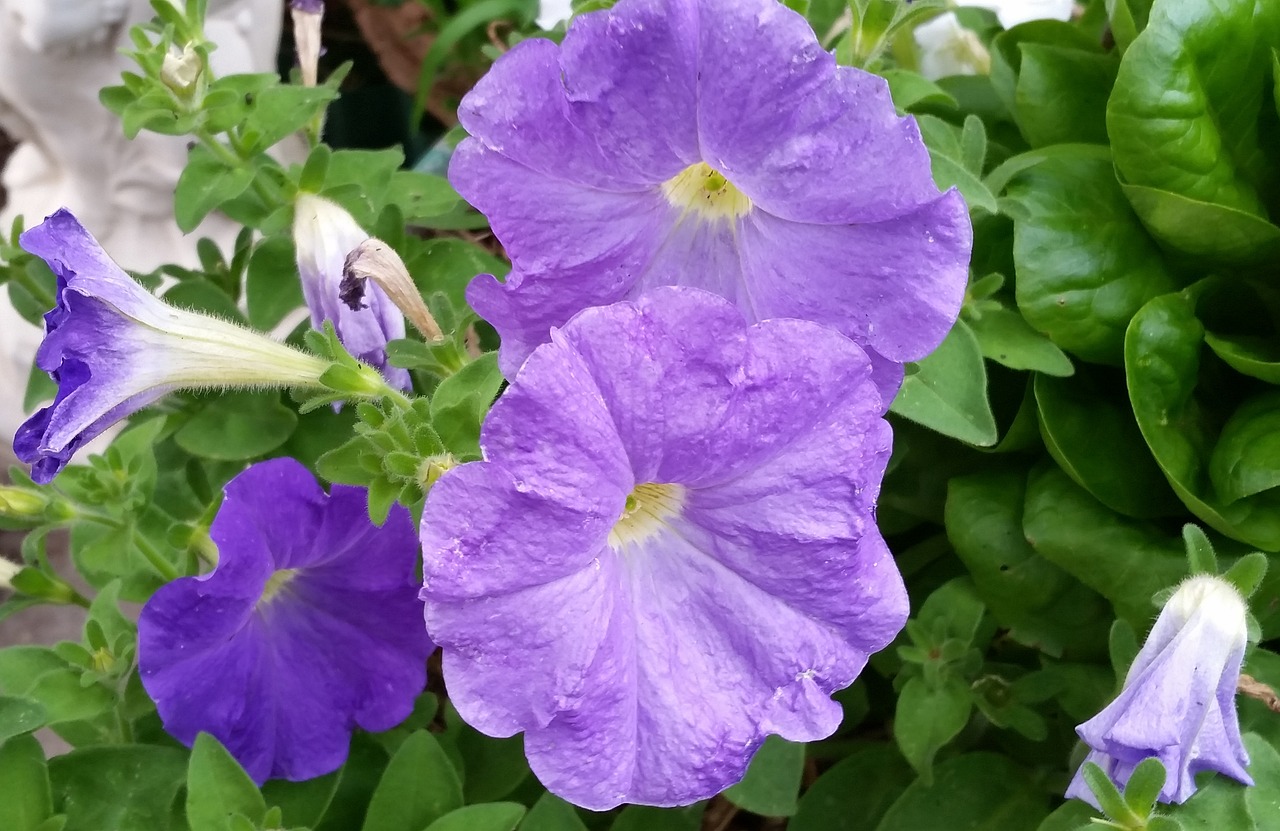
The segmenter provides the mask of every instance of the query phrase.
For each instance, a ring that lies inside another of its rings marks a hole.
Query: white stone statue
[[[184,236],[173,221],[173,189],[187,157],[187,139],[143,132],[131,142],[124,137],[118,118],[98,102],[100,88],[118,84],[122,71],[137,69],[119,50],[131,47],[128,28],[154,16],[148,0],[0,0],[0,128],[19,143],[0,177],[8,197],[0,216],[0,230],[7,232],[19,214],[30,227],[61,206],[71,209],[117,261],[130,270],[149,271],[166,262],[196,266],[195,241],[202,236],[214,238],[225,251],[234,239],[237,228],[225,218],[213,216],[191,235]],[[274,70],[283,12],[283,0],[209,0],[206,34],[217,47],[210,57],[216,75]],[[32,357],[43,333],[18,317],[4,297],[0,300],[0,453],[7,453],[14,432],[25,416],[20,405]]]

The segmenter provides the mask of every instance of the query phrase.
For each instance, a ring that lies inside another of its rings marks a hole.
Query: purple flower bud
[[[1234,586],[1219,577],[1201,574],[1186,579],[1169,599],[1128,672],[1122,692],[1102,712],[1076,729],[1091,751],[1085,760],[1097,763],[1122,789],[1138,764],[1150,756],[1159,759],[1169,775],[1159,797],[1162,802],[1182,803],[1196,791],[1195,774],[1208,770],[1223,773],[1251,786],[1253,781],[1245,769],[1248,759],[1239,730],[1235,696],[1247,639],[1246,603]],[[1099,807],[1081,772],[1077,772],[1065,794]]]

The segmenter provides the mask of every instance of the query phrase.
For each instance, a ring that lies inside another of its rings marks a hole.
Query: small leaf
[[[779,817],[790,816],[795,813],[804,765],[805,752],[803,743],[790,742],[778,736],[769,736],[752,759],[744,777],[740,782],[724,791],[724,797],[742,809],[764,816]]]
[[[39,702],[24,698],[0,696],[0,745],[13,737],[33,732],[46,724],[48,719],[46,710]]]
[[[174,439],[180,447],[195,456],[222,461],[240,461],[262,456],[283,444],[293,432],[298,420],[297,415],[281,403],[277,391],[226,393],[209,402],[175,433]]]
[[[0,800],[0,827],[6,831],[39,831],[53,811],[50,781],[43,751],[39,742],[32,736],[18,736],[0,742],[0,781],[3,785],[3,796]]]
[[[186,815],[192,831],[233,831],[232,816],[238,813],[257,823],[263,819],[267,809],[262,794],[238,762],[215,737],[202,732],[197,737],[193,746],[188,770],[187,783]]]
[[[524,806],[517,803],[502,802],[471,805],[460,808],[449,813],[427,826],[426,831],[514,831],[527,811]]]
[[[1182,535],[1186,548],[1189,567],[1188,574],[1206,574],[1215,575],[1219,572],[1216,554],[1212,544],[1202,529],[1195,524],[1189,523],[1183,526]]]
[[[362,831],[401,831],[434,827],[436,822],[463,805],[462,782],[434,735],[420,729],[408,737],[393,756],[372,797]],[[456,826],[463,831],[467,826]]]
[[[1124,800],[1135,815],[1144,819],[1150,816],[1167,778],[1167,773],[1162,763],[1156,757],[1149,757],[1138,764],[1130,776],[1124,790]]]
[[[180,175],[175,188],[174,199],[175,218],[181,230],[188,233],[194,230],[208,213],[238,196],[248,189],[254,178],[254,172],[246,167],[231,168],[215,157],[207,150],[197,145],[191,149],[187,165]]]
[[[530,810],[520,826],[520,831],[589,831],[571,804],[548,792],[542,795]]]
[[[998,439],[998,429],[986,395],[987,379],[981,349],[971,330],[961,320],[933,353],[916,365],[916,371],[907,375],[890,409],[895,413],[943,434],[977,446],[992,446]]]
[[[1136,816],[1120,793],[1115,784],[1102,768],[1092,761],[1086,761],[1081,770],[1082,776],[1104,812],[1110,819],[1123,823],[1128,827],[1136,827],[1145,817]]]

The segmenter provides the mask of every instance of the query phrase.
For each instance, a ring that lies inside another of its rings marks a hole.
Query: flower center
[[[265,605],[278,596],[285,586],[295,578],[298,572],[296,569],[281,569],[274,572],[268,579],[263,589],[258,605]]]
[[[662,191],[669,203],[688,212],[692,211],[709,220],[731,220],[749,212],[752,206],[750,199],[733,185],[724,175],[704,162],[700,162],[689,167],[661,185]]]
[[[677,484],[646,483],[637,485],[626,500],[623,514],[610,532],[608,542],[612,548],[621,549],[628,545],[641,542],[651,536],[663,527],[668,519],[678,514],[684,503],[685,489]]]

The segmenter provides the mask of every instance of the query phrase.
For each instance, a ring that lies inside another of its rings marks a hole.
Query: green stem
[[[166,582],[171,582],[181,576],[177,569],[170,563],[140,534],[134,528],[133,538],[136,545],[152,567],[164,578]]]

